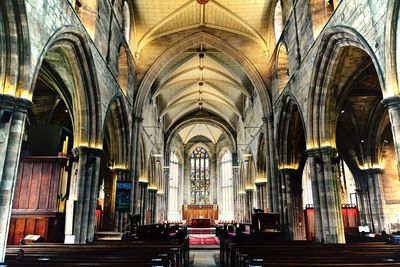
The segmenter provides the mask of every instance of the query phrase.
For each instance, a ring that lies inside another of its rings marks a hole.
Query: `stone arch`
[[[128,96],[129,82],[129,74],[131,71],[131,66],[129,50],[126,45],[122,44],[120,47],[119,51],[118,60],[118,74],[117,79],[120,87],[125,95]]]
[[[76,138],[74,138],[74,147],[81,146],[87,146],[95,148],[101,148],[102,134],[101,122],[102,114],[100,95],[94,60],[90,48],[87,38],[84,33],[77,29],[72,27],[64,27],[55,33],[50,39],[44,48],[39,59],[34,75],[30,91],[31,96],[35,87],[37,78],[42,65],[43,60],[48,52],[57,49],[62,52],[63,56],[68,62],[71,69],[71,74],[74,78],[74,82],[70,91],[73,106],[74,126]]]
[[[227,136],[229,141],[230,147],[234,148],[236,143],[235,141],[235,137],[233,131],[233,130],[226,126],[223,122],[207,118],[198,118],[198,117],[179,121],[166,131],[166,147],[169,147],[172,140],[175,135],[182,129],[187,126],[191,124],[198,123],[203,123],[210,124],[218,128]]]
[[[234,48],[228,45],[218,38],[209,34],[203,32],[199,32],[179,42],[165,51],[155,62],[147,72],[140,85],[134,107],[134,114],[139,117],[141,117],[143,106],[150,92],[151,87],[160,71],[175,57],[179,54],[177,51],[184,51],[194,46],[200,42],[202,42],[209,46],[217,49],[233,59],[240,65],[248,76],[260,98],[262,103],[266,103],[262,106],[264,116],[271,114],[272,110],[270,97],[266,87],[261,77],[255,68],[246,57]]]
[[[335,90],[328,90],[338,64],[340,54],[344,48],[349,48],[353,47],[362,50],[365,54],[369,56],[375,68],[381,87],[384,88],[384,82],[382,71],[379,63],[372,49],[364,38],[357,32],[353,29],[346,27],[333,27],[324,32],[318,50],[311,77],[309,95],[309,103],[307,111],[307,147],[308,149],[326,146],[336,147],[335,140],[334,119],[327,109],[336,106],[335,100],[332,95]]]
[[[400,94],[399,88],[399,84],[400,66],[397,64],[399,60],[400,55],[397,51],[400,46],[400,39],[398,34],[400,31],[399,23],[399,19],[400,1],[388,1],[387,14],[386,18],[385,33],[385,79],[386,96],[384,93],[384,98],[391,96]]]
[[[277,139],[278,164],[280,168],[291,168],[295,169],[302,168],[302,166],[305,162],[301,155],[305,156],[305,142],[307,139],[306,129],[300,106],[295,98],[292,94],[286,93],[282,99],[282,107],[279,116],[275,134],[278,138]],[[304,139],[304,151],[297,151],[298,146],[302,144],[302,136]]]
[[[0,2],[0,43],[2,44],[0,47],[0,93],[30,99],[31,95],[28,87],[29,83],[30,59],[30,45],[28,29],[28,23],[25,8],[25,1],[20,1],[6,0]]]
[[[123,99],[122,96],[116,96],[110,103],[107,110],[105,120],[103,134],[104,132],[104,138],[108,139],[110,151],[113,157],[114,168],[129,169],[130,157],[129,149],[130,139],[130,131],[127,108]]]
[[[212,154],[210,149],[209,146],[202,142],[197,142],[190,147],[186,156],[190,158],[191,156],[191,155],[196,148],[199,147],[199,146],[204,148],[207,152],[210,159],[213,157],[213,154]]]

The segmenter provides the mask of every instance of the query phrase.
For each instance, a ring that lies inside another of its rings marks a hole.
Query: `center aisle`
[[[190,261],[192,264],[189,266],[194,267],[212,267],[219,266],[219,250],[217,249],[198,249],[194,250],[190,250]],[[193,263],[192,262],[193,259]]]

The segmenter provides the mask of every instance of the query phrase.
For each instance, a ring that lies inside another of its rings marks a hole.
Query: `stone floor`
[[[219,266],[219,250],[217,249],[191,249],[190,252],[190,266],[193,267],[212,267]]]

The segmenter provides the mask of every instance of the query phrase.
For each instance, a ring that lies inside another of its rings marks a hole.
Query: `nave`
[[[153,261],[168,266],[182,266],[214,261],[224,266],[271,265],[362,265],[397,264],[397,242],[400,232],[400,52],[400,2],[391,0],[52,0],[0,0],[0,264],[19,265],[100,265],[152,265]],[[205,249],[219,249],[218,255],[206,256]]]

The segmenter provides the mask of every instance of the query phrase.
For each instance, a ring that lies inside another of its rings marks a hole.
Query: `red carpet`
[[[191,228],[190,230],[190,234],[208,234],[208,235],[212,234],[212,229],[210,228]]]
[[[192,245],[219,245],[219,240],[216,236],[208,234],[191,234],[189,237],[189,244]]]

